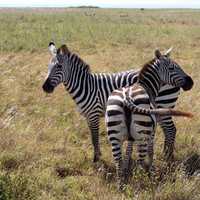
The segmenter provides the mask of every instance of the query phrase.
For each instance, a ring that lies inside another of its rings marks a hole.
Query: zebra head
[[[175,61],[170,58],[170,53],[172,49],[171,47],[166,53],[162,55],[159,50],[156,50],[155,52],[155,56],[158,61],[159,65],[159,72],[161,80],[166,84],[169,84],[173,86],[182,88],[185,92],[186,91],[191,89],[193,85],[193,81],[191,77],[185,73],[181,67]]]
[[[67,46],[66,48],[66,45],[63,45],[57,50],[54,43],[52,42],[50,42],[48,47],[49,51],[52,56],[52,57],[48,66],[48,73],[45,81],[42,87],[44,91],[48,93],[52,93],[53,92],[55,87],[60,84],[60,83],[65,82],[66,77],[66,71],[62,64],[64,59],[62,59],[67,57],[69,53]]]

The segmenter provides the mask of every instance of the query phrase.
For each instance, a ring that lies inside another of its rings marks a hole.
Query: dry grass
[[[185,179],[175,167],[186,158],[192,152],[199,152],[200,142],[199,134],[200,130],[199,87],[200,81],[199,74],[200,52],[199,48],[200,44],[199,12],[190,10],[141,11],[137,10],[76,10],[70,9],[62,12],[32,12],[22,11],[9,13],[1,11],[0,16],[1,49],[0,66],[1,70],[0,89],[0,180],[0,199],[42,199],[52,200],[65,199],[69,200],[86,199],[97,199],[101,200],[112,199],[116,200],[127,199],[134,199],[143,200],[152,199],[153,193],[156,200],[200,200],[200,182],[198,178]],[[66,42],[69,48],[80,54],[81,57],[91,65],[91,69],[96,72],[117,71],[140,67],[143,63],[152,58],[153,50],[158,46],[162,51],[170,46],[175,46],[173,57],[194,79],[195,85],[192,91],[181,94],[177,108],[193,112],[195,116],[193,120],[175,119],[178,128],[175,159],[175,165],[171,170],[162,159],[161,153],[163,142],[162,132],[158,130],[156,137],[156,150],[157,182],[149,187],[149,180],[136,174],[131,180],[124,193],[119,193],[116,189],[116,185],[114,165],[111,158],[111,149],[108,143],[103,121],[101,127],[101,133],[102,161],[97,164],[92,164],[92,148],[88,129],[85,120],[79,114],[74,103],[64,90],[63,86],[59,86],[51,96],[46,94],[40,89],[46,75],[49,58],[46,47],[53,34],[58,44]],[[84,13],[95,13],[95,17]]]

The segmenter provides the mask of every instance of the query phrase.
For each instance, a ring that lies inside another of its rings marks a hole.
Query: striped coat
[[[124,175],[122,169],[123,164],[122,153],[122,147],[123,141],[128,140],[127,150],[124,163],[125,173],[126,174],[132,152],[132,143],[135,142],[138,148],[138,162],[144,169],[149,171],[152,165],[153,159],[153,142],[157,121],[156,117],[182,116],[191,117],[190,113],[184,113],[180,111],[175,111],[171,109],[157,109],[156,101],[155,100],[158,95],[163,82],[169,84],[171,84],[176,87],[181,87],[185,90],[188,90],[192,88],[193,82],[191,78],[181,70],[180,66],[169,58],[165,56],[158,56],[155,52],[156,58],[145,65],[140,72],[136,83],[131,86],[115,90],[111,94],[108,99],[106,111],[106,124],[109,140],[112,146],[112,152],[116,165],[120,188],[122,187]]]
[[[47,77],[43,86],[44,91],[49,92],[53,92],[54,89],[58,84],[63,83],[66,89],[72,97],[77,105],[78,109],[82,115],[86,117],[91,134],[92,138],[92,142],[94,147],[94,161],[98,160],[100,155],[99,138],[99,120],[101,116],[104,116],[106,107],[106,103],[109,96],[113,90],[127,86],[129,86],[136,82],[138,77],[139,72],[138,70],[134,71],[126,71],[118,73],[111,73],[105,74],[91,73],[89,65],[84,62],[79,56],[69,51],[65,45],[61,46],[57,51],[54,44],[50,42],[49,49],[53,56],[49,64],[49,68],[48,72]],[[155,101],[158,101],[158,107],[174,107],[179,94],[180,88],[166,85],[161,89],[161,93]],[[170,116],[167,118],[163,118],[161,125],[164,131],[165,135],[165,151],[168,156],[172,155],[173,151],[174,142],[176,131],[174,124]]]

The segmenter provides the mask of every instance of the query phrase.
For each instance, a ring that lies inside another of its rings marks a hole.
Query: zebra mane
[[[86,72],[90,72],[90,66],[84,61],[76,54],[71,52],[65,44],[64,44],[59,48],[57,50],[57,55],[62,54],[68,57],[65,58],[71,60],[69,61],[76,64],[77,66],[78,64],[78,67],[86,71]]]
[[[70,52],[69,59],[73,62],[77,64],[79,68],[81,68],[90,73],[91,72],[90,67],[87,63],[83,60],[75,53]]]
[[[144,72],[145,73],[148,68],[152,66],[152,64],[154,64],[156,60],[155,58],[150,61],[144,64],[142,68],[139,73],[138,78],[138,79],[142,79],[144,77],[142,76]]]
[[[63,54],[68,57],[66,58],[69,59],[71,63],[76,63],[74,64],[78,65],[78,67],[90,73],[90,66],[84,61],[75,53],[72,53],[64,43],[60,48],[59,47],[57,51],[57,55],[59,54]]]

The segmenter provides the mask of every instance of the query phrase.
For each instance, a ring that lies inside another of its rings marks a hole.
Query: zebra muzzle
[[[48,93],[52,93],[54,91],[54,87],[50,84],[50,82],[48,78],[43,85],[42,87],[44,91]]]
[[[190,90],[193,86],[194,83],[191,77],[190,76],[186,76],[185,78],[185,82],[183,86],[182,87],[183,90],[185,91]]]

